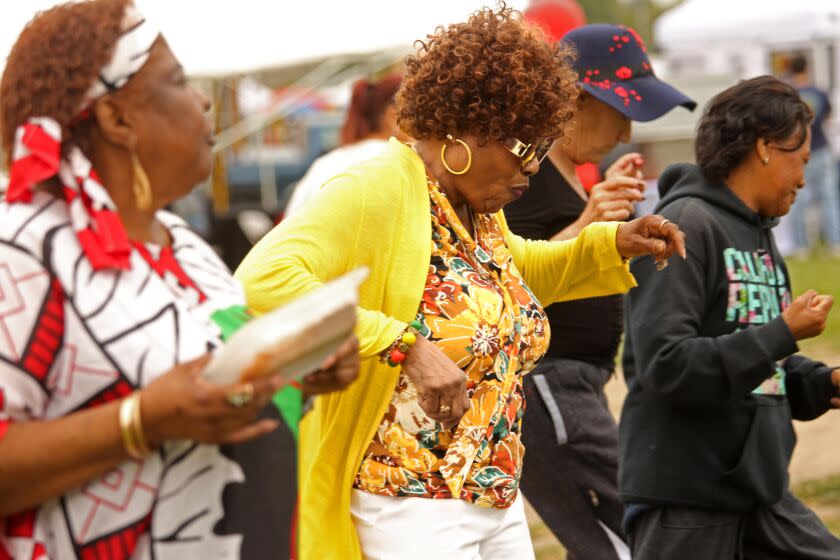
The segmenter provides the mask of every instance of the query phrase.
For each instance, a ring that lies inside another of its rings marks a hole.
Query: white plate
[[[333,280],[293,301],[251,321],[238,330],[225,345],[216,350],[204,374],[207,379],[217,383],[227,383],[268,375],[280,374],[288,381],[300,378],[316,370],[352,333],[355,326],[359,287],[368,275],[368,268],[361,267]]]

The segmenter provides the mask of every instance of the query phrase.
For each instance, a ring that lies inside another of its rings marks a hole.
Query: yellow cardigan
[[[301,421],[299,448],[299,557],[303,560],[361,559],[361,551],[349,510],[352,485],[365,451],[391,399],[398,377],[398,369],[379,364],[376,355],[389,346],[416,313],[422,296],[431,255],[430,205],[423,162],[410,148],[392,138],[384,153],[329,180],[304,210],[281,223],[252,249],[235,273],[245,288],[250,307],[261,314],[315,288],[321,283],[364,264],[372,273],[361,289],[357,330],[362,360],[360,376],[347,390],[319,397],[312,411]],[[590,224],[576,239],[562,242],[528,241],[509,232],[501,212],[497,215],[519,272],[542,304],[625,292],[636,284],[615,247],[616,224]]]

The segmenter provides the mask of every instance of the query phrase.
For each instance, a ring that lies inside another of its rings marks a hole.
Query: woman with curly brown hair
[[[659,260],[684,249],[679,228],[656,217],[624,224],[594,224],[573,241],[532,243],[509,233],[500,210],[522,194],[553,141],[561,137],[574,106],[576,76],[562,60],[566,54],[504,7],[476,12],[467,22],[437,29],[410,60],[397,99],[399,124],[416,142],[410,146],[393,139],[382,154],[331,179],[303,211],[281,224],[253,249],[237,272],[252,306],[267,310],[356,266],[368,266],[372,276],[362,288],[357,332],[363,361],[359,380],[348,390],[318,399],[301,426],[301,558],[530,558],[533,553],[518,487],[524,449],[520,441],[520,422],[524,408],[521,377],[532,369],[547,347],[547,324],[541,303],[622,292],[635,284],[624,261],[629,257],[654,252]]]
[[[243,291],[206,243],[162,207],[187,193],[210,173],[212,137],[208,99],[188,84],[182,68],[159,33],[125,0],[93,0],[61,5],[38,15],[22,32],[8,58],[0,87],[3,147],[10,158],[10,179],[5,203],[0,204],[0,558],[110,559],[235,558],[277,558],[290,552],[282,514],[294,504],[258,504],[262,525],[242,527],[243,506],[254,509],[246,494],[274,500],[294,478],[278,476],[291,453],[277,429],[279,418],[259,417],[280,385],[275,377],[226,385],[213,385],[201,378],[208,352],[248,319]],[[355,376],[359,361],[352,338],[340,363],[307,384],[310,392],[339,388]],[[273,478],[271,487],[252,473],[235,445],[248,440]]]

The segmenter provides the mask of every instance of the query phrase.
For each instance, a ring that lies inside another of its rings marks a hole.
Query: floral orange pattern
[[[456,427],[446,430],[421,410],[414,385],[401,373],[394,396],[368,449],[356,477],[355,488],[375,494],[447,499],[455,497],[487,507],[506,508],[515,500],[521,472],[524,449],[519,436],[525,404],[521,379],[545,352],[549,338],[548,324],[541,305],[525,284],[514,264],[497,219],[491,215],[478,215],[472,220],[476,239],[466,231],[443,192],[429,180],[432,227],[432,254],[427,280],[416,318],[423,324],[422,334],[432,341],[466,373],[471,407]]]

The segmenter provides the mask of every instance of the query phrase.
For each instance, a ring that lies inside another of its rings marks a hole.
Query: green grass
[[[815,506],[840,505],[840,475],[833,475],[823,479],[811,480],[798,484],[795,488],[796,495],[801,499]]]
[[[794,486],[794,493],[805,503],[813,509],[833,534],[840,537],[840,475],[833,475],[826,478],[807,481]]]
[[[816,359],[827,353],[834,356],[840,355],[840,259],[817,255],[807,260],[788,260],[787,264],[790,273],[794,296],[799,295],[809,289],[815,289],[820,293],[832,295],[835,300],[835,305],[828,318],[825,331],[820,337],[804,341],[800,344],[803,354],[813,355]]]
[[[827,257],[817,252],[812,258],[801,260],[788,260],[787,263],[790,274],[794,297],[809,289],[814,289],[820,293],[832,295],[836,301],[835,306],[828,318],[826,328],[821,336],[813,339],[802,341],[800,347],[803,354],[815,359],[830,360],[832,366],[840,362],[840,290],[840,259]],[[803,482],[794,487],[794,493],[816,512],[829,529],[840,538],[840,474],[821,479]],[[565,560],[565,551],[542,522],[537,518],[530,524],[537,560]]]

